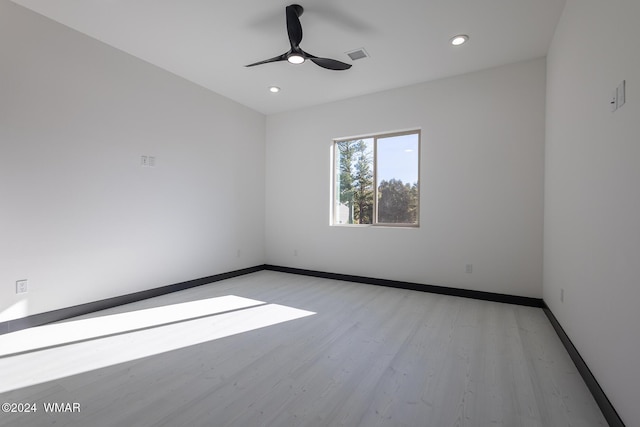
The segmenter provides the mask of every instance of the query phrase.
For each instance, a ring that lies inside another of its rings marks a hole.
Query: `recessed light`
[[[270,86],[269,89],[270,92],[273,93],[278,93],[280,90],[280,88],[276,86]]]
[[[469,36],[461,34],[462,35],[457,35],[450,39],[450,43],[454,46],[459,46],[465,43],[469,40]]]

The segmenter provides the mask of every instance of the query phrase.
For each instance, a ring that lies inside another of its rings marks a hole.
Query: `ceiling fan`
[[[337,60],[326,58],[320,58],[310,54],[302,50],[299,45],[303,37],[302,28],[299,18],[303,13],[303,7],[297,4],[293,4],[286,7],[286,18],[287,30],[291,48],[287,53],[272,58],[247,65],[245,67],[250,67],[263,64],[287,60],[289,62],[295,64],[300,64],[308,59],[321,67],[331,70],[346,70],[353,66]]]

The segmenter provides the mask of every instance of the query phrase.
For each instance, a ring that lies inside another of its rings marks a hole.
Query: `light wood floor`
[[[32,331],[24,334],[24,349],[0,355],[0,386],[5,385],[0,402],[37,404],[37,413],[0,413],[0,426],[128,426],[240,426],[431,426],[435,427],[484,426],[607,426],[604,418],[541,309],[264,271],[104,311],[62,323],[68,327],[83,325],[82,320],[93,319],[80,337],[51,343],[52,329],[38,329],[50,339],[39,350]],[[139,326],[127,316],[124,329],[114,326],[117,313],[126,316],[149,313],[158,308],[182,307],[190,315],[179,315],[158,326]],[[239,306],[204,314],[186,304],[231,295],[241,297]],[[80,413],[45,413],[43,405],[50,402],[80,404]],[[100,318],[109,325],[99,338],[91,336]],[[13,338],[0,335],[0,352]]]

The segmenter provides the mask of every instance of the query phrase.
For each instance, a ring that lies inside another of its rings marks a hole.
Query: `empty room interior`
[[[0,426],[617,426],[640,427],[640,309],[640,225],[640,51],[637,46],[640,3],[636,0],[510,0],[304,1],[147,1],[0,0]]]

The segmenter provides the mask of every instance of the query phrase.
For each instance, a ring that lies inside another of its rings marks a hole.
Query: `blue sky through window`
[[[418,134],[410,134],[383,138],[379,138],[377,144],[378,155],[377,160],[377,181],[378,186],[381,180],[400,179],[404,184],[408,183],[413,184],[418,182],[418,176],[419,172],[418,163],[419,148],[418,139]]]

